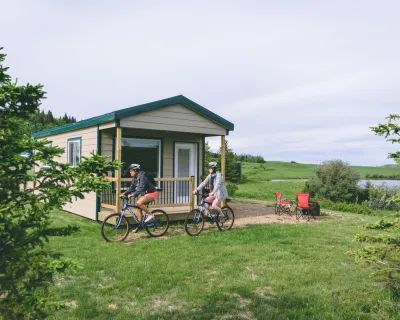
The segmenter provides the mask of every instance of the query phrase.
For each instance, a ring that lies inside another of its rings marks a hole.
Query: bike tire
[[[220,209],[223,211],[224,215],[225,216],[221,218],[221,216],[220,212],[218,212],[217,217],[217,223],[216,221],[217,226],[220,231],[227,231],[231,229],[234,223],[235,218],[233,210],[229,206],[225,206]]]
[[[184,227],[187,234],[191,236],[195,236],[199,235],[202,231],[204,227],[204,214],[197,209],[194,209],[187,214],[184,224]],[[196,220],[197,218],[198,216],[198,220]]]
[[[102,223],[101,228],[101,233],[103,238],[108,242],[121,242],[125,240],[129,233],[129,224],[128,219],[123,215],[117,229],[115,227],[120,217],[120,213],[112,213],[106,217]]]
[[[169,218],[166,212],[162,210],[158,209],[152,211],[151,214],[155,216],[153,220],[147,223],[145,226],[147,233],[152,237],[160,237],[164,235],[167,231],[169,227]]]

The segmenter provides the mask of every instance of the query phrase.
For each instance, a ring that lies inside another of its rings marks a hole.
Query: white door
[[[193,143],[176,143],[174,152],[175,154],[175,170],[174,175],[176,178],[183,177],[188,177],[195,176],[195,183],[197,183],[197,144]],[[190,181],[175,181],[175,203],[190,203]]]

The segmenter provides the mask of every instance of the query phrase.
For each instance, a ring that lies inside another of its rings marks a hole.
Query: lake
[[[379,186],[383,184],[385,184],[388,186],[399,186],[400,188],[400,180],[360,180],[359,185],[364,187],[367,181],[371,182],[374,186]]]

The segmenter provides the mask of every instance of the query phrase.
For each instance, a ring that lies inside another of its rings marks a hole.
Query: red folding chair
[[[317,203],[315,202],[311,202],[310,199],[310,194],[306,193],[297,193],[296,217],[297,219],[301,218],[305,218],[309,221],[311,217],[314,219],[316,219],[314,214],[316,209],[317,209]]]
[[[286,198],[282,198],[282,196],[280,192],[276,192],[275,194],[276,196],[275,213],[279,215],[283,212],[289,215],[294,211],[293,201],[287,201],[287,199]]]

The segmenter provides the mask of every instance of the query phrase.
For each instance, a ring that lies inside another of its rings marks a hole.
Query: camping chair
[[[311,202],[309,201],[310,197],[310,194],[306,193],[297,193],[296,219],[303,218],[307,218],[308,222],[309,221],[311,216],[313,219],[317,219],[315,217],[315,213],[317,209],[317,203],[315,202]]]
[[[276,196],[275,213],[279,215],[283,212],[289,215],[294,211],[293,201],[287,201],[287,199],[286,198],[282,198],[282,196],[280,192],[276,192],[275,194]]]

